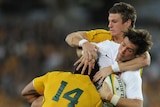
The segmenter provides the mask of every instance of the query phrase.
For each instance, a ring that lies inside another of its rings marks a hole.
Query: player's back
[[[89,76],[85,75],[77,74],[73,74],[70,72],[51,72],[42,77],[44,82],[44,103],[42,107],[80,107],[99,107],[103,106],[100,104],[102,104],[100,96],[98,92],[93,84],[90,79]]]

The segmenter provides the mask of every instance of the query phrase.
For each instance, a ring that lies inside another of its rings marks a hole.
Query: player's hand
[[[97,50],[98,52],[98,47],[95,45],[88,42],[87,42],[82,45],[83,53],[80,59],[76,61],[74,65],[78,65],[76,70],[78,70],[82,67],[83,67],[81,73],[82,74],[84,74],[85,70],[86,72],[87,66],[88,68],[88,74],[89,76],[91,72],[94,67],[95,63],[96,60],[98,55]]]
[[[91,61],[93,59],[97,59],[97,57],[98,47],[94,44],[89,43],[91,42],[86,42],[82,45],[83,55],[84,56],[86,60]]]
[[[89,61],[90,60],[88,60],[83,56],[81,56],[81,58],[77,60],[74,64],[74,66],[78,65],[77,66],[76,70],[80,70],[78,69],[82,68],[81,74],[84,74],[85,70],[86,72],[87,66],[88,68],[88,74],[89,76],[91,72],[94,67],[95,63],[95,60],[93,59]]]
[[[112,93],[107,83],[105,81],[102,86],[99,90],[100,95],[103,100],[108,100],[109,95],[113,94]]]
[[[106,77],[112,73],[112,69],[110,65],[109,67],[105,67],[100,70],[95,74],[93,78],[93,82],[97,82],[98,80],[98,84],[101,84],[103,82]]]

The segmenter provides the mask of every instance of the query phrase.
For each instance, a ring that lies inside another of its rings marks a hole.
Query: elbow
[[[70,40],[71,42],[70,37],[71,39],[70,35],[67,35],[65,39],[65,41],[69,46],[70,44]]]
[[[77,31],[79,32],[74,32],[70,34],[67,35],[65,39],[66,43],[72,47],[79,47],[79,41],[86,38],[86,34],[85,31]]]
[[[151,62],[151,58],[149,53],[147,52],[146,52],[143,57],[143,61],[144,59],[143,63],[144,67],[149,66],[150,66]]]
[[[71,34],[68,34],[66,38],[65,37],[65,41],[69,46],[74,47],[73,43],[72,45],[73,39],[73,38]]]
[[[144,60],[144,66],[147,67],[145,66],[150,66],[150,60],[146,60],[145,62]]]
[[[21,92],[21,95],[24,96],[25,96],[25,93],[24,88]]]

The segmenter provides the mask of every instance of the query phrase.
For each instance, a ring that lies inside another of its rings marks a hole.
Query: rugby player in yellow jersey
[[[98,48],[93,44],[90,42],[100,42],[105,40],[107,39],[115,41],[113,42],[121,43],[124,37],[123,33],[129,29],[127,28],[133,28],[135,27],[136,17],[136,11],[134,7],[129,4],[122,2],[112,5],[114,6],[109,10],[109,14],[108,18],[109,22],[108,28],[109,26],[109,31],[103,29],[99,29],[88,31],[80,31],[74,32],[68,35],[67,36],[65,40],[71,47],[77,47],[75,48],[81,47],[83,50],[83,56],[74,64],[79,64],[78,68],[77,69],[84,65],[84,70],[83,68],[82,72],[83,74],[85,70],[87,65],[89,65],[89,68],[88,73],[89,75],[91,70],[94,66],[94,64],[96,57]],[[150,65],[150,56],[148,52],[145,52],[145,53],[135,58],[130,61],[124,62],[118,62],[118,65],[114,66],[115,68],[111,67],[112,70],[110,71],[113,71],[108,74],[112,73],[117,70],[124,71],[132,70],[136,70]]]
[[[99,70],[99,66],[97,65],[89,77],[86,73],[86,75],[79,74],[81,73],[81,71],[77,71],[73,73],[71,72],[57,71],[49,72],[42,76],[36,78],[32,81],[22,90],[22,94],[25,98],[31,105],[31,107],[102,107],[102,101],[100,96],[95,86],[91,80],[92,79],[94,74]],[[43,104],[42,102],[43,100]]]

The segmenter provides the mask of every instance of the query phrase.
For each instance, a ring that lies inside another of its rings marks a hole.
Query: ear
[[[131,26],[131,20],[129,18],[125,23],[128,28]]]

